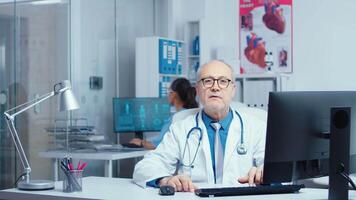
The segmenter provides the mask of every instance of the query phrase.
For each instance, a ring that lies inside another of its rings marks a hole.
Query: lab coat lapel
[[[230,162],[233,155],[236,151],[237,145],[240,141],[241,133],[241,125],[238,117],[235,112],[234,110],[233,113],[233,119],[229,128],[228,136],[227,138],[224,156],[224,168],[223,172],[225,172],[227,167],[228,165],[229,167],[229,162]]]
[[[209,184],[214,184],[214,174],[212,166],[212,161],[210,149],[210,145],[208,137],[207,130],[202,119],[202,113],[200,112],[199,122],[199,126],[202,130],[203,137],[202,138],[202,145],[205,158],[206,162],[206,166],[207,178]]]

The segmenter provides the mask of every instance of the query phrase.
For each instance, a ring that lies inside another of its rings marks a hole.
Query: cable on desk
[[[344,172],[340,172],[339,174],[349,182],[354,190],[356,190],[356,187],[354,183],[350,177],[349,176],[349,175]]]
[[[23,177],[27,174],[25,172],[23,173],[16,179],[14,187],[16,188],[18,183],[22,177]]]

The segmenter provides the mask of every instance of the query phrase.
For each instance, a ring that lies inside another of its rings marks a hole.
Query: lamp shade
[[[79,105],[71,89],[68,89],[66,90],[60,94],[60,106],[59,110],[62,111],[74,110],[79,108]]]

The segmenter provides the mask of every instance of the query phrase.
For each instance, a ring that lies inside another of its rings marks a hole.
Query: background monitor
[[[317,177],[328,174],[329,167],[328,163],[329,153],[329,140],[326,133],[330,133],[330,107],[351,107],[350,154],[350,172],[355,172],[356,162],[356,132],[356,97],[356,92],[350,91],[341,91],[337,92],[333,91],[315,92],[310,91],[308,92],[273,92],[269,94],[267,130],[265,156],[264,173],[263,181],[266,183],[283,182],[289,182],[294,180]]]
[[[170,115],[170,105],[167,99],[165,98],[143,97],[145,98],[113,98],[114,132],[141,132],[156,131],[160,131],[164,123],[169,119]]]

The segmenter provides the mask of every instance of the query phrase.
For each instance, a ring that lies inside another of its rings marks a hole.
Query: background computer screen
[[[267,129],[264,171],[264,183],[277,182],[289,182],[293,180],[316,177],[328,174],[329,139],[323,138],[323,133],[330,133],[330,107],[351,107],[351,121],[350,168],[350,172],[355,172],[356,162],[356,134],[354,133],[356,126],[356,92],[351,91],[337,92],[330,91],[318,92],[273,92],[269,94]]]
[[[149,97],[145,98],[113,98],[114,132],[135,132],[156,131],[160,131],[164,123],[169,119],[170,115],[170,105],[166,98],[154,98]]]

